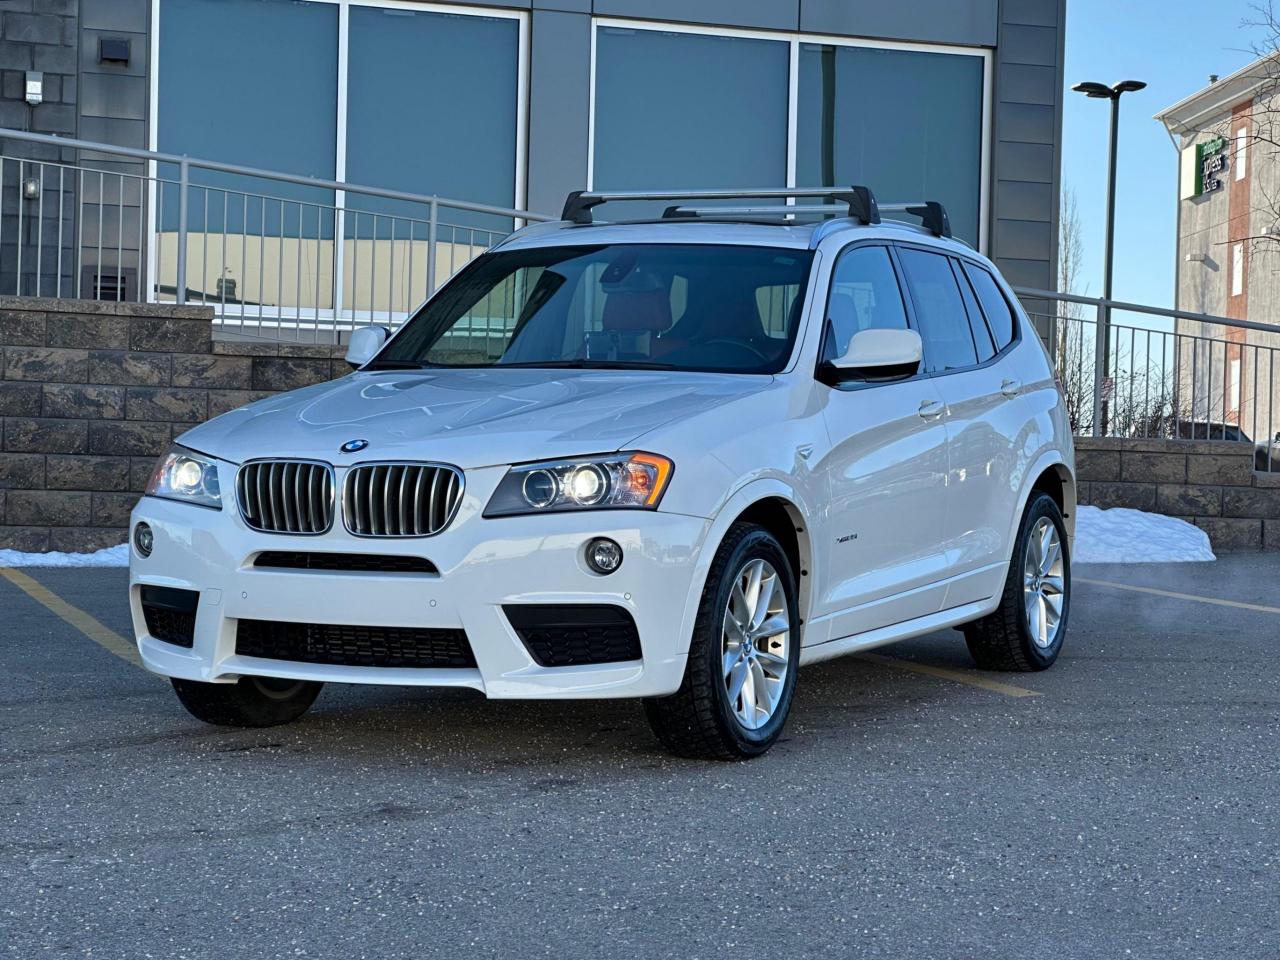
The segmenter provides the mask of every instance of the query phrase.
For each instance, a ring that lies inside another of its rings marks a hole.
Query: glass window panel
[[[936,371],[961,368],[974,365],[977,357],[962,296],[948,257],[916,249],[902,248],[899,252],[905,275],[910,288],[929,370]]]
[[[879,246],[856,247],[842,254],[833,271],[827,311],[830,332],[826,340],[823,359],[828,361],[844,355],[854,334],[867,329],[907,329],[908,325],[900,287],[887,249]]]
[[[602,27],[597,31],[593,185],[602,190],[702,188],[755,188],[786,185],[789,43],[772,40]],[[657,214],[663,205],[615,205],[608,218]]]
[[[965,269],[972,282],[985,314],[995,340],[997,349],[1002,350],[1014,339],[1015,323],[1013,311],[993,277],[984,269],[965,263]]]
[[[963,273],[958,264],[953,264],[958,284],[964,301],[972,338],[976,349],[978,362],[983,363],[995,356],[998,352],[971,285],[962,275]]]
[[[158,146],[160,151],[327,179],[335,176],[338,19],[337,5],[299,0],[162,0],[159,18]],[[192,167],[191,181],[212,189],[192,191],[188,220],[192,231],[222,231],[224,219],[230,232],[246,231],[271,238],[332,235],[332,213],[314,205],[332,204],[332,192],[268,179],[242,177]],[[177,187],[165,188],[163,230],[177,229]],[[161,165],[160,176],[177,180],[177,166]]]
[[[797,182],[798,186],[867,184],[883,203],[937,199],[947,206],[954,232],[974,245],[978,243],[983,109],[983,59],[977,56],[804,43],[800,49],[797,131]]]
[[[515,206],[515,173],[518,106],[519,22],[513,19],[353,5],[349,14],[346,173],[349,182],[506,207]],[[510,232],[512,220],[442,208],[441,221],[468,229],[443,228],[442,241],[488,246],[487,230]],[[347,199],[351,207],[426,221],[427,207],[351,194]],[[417,239],[425,239],[425,226],[379,218],[378,236],[407,238],[412,228]],[[375,227],[371,217],[361,217],[360,235],[371,238]],[[483,228],[474,237],[469,228]]]

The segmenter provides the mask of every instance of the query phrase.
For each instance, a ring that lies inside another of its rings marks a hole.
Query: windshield
[[[370,369],[416,366],[500,366],[646,368],[774,374],[785,366],[795,337],[812,255],[810,251],[751,246],[637,244],[547,247],[495,252],[478,258],[429,301],[370,365]]]

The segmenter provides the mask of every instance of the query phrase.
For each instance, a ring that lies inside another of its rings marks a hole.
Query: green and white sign
[[[1219,136],[1196,145],[1196,168],[1198,175],[1196,180],[1194,196],[1199,196],[1219,190],[1222,186],[1221,174],[1226,168],[1226,151],[1229,143],[1225,137]]]

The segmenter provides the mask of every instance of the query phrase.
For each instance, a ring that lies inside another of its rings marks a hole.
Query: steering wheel
[[[702,342],[702,346],[709,347],[717,345],[726,345],[742,349],[750,352],[756,356],[761,362],[767,362],[770,358],[756,347],[745,341],[726,338],[716,338]]]

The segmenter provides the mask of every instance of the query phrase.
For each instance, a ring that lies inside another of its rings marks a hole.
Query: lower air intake
[[[157,640],[187,648],[193,647],[195,621],[199,595],[196,591],[145,585],[140,590],[140,599],[148,634]]]
[[[372,667],[459,668],[475,667],[476,663],[465,632],[459,629],[411,628],[301,623],[240,619],[237,627],[236,650],[238,655],[260,658],[320,664]]]
[[[505,614],[536,662],[542,666],[553,667],[598,664],[639,660],[642,656],[638,632],[631,614],[622,607],[607,605],[571,605],[523,604],[503,606]]]

